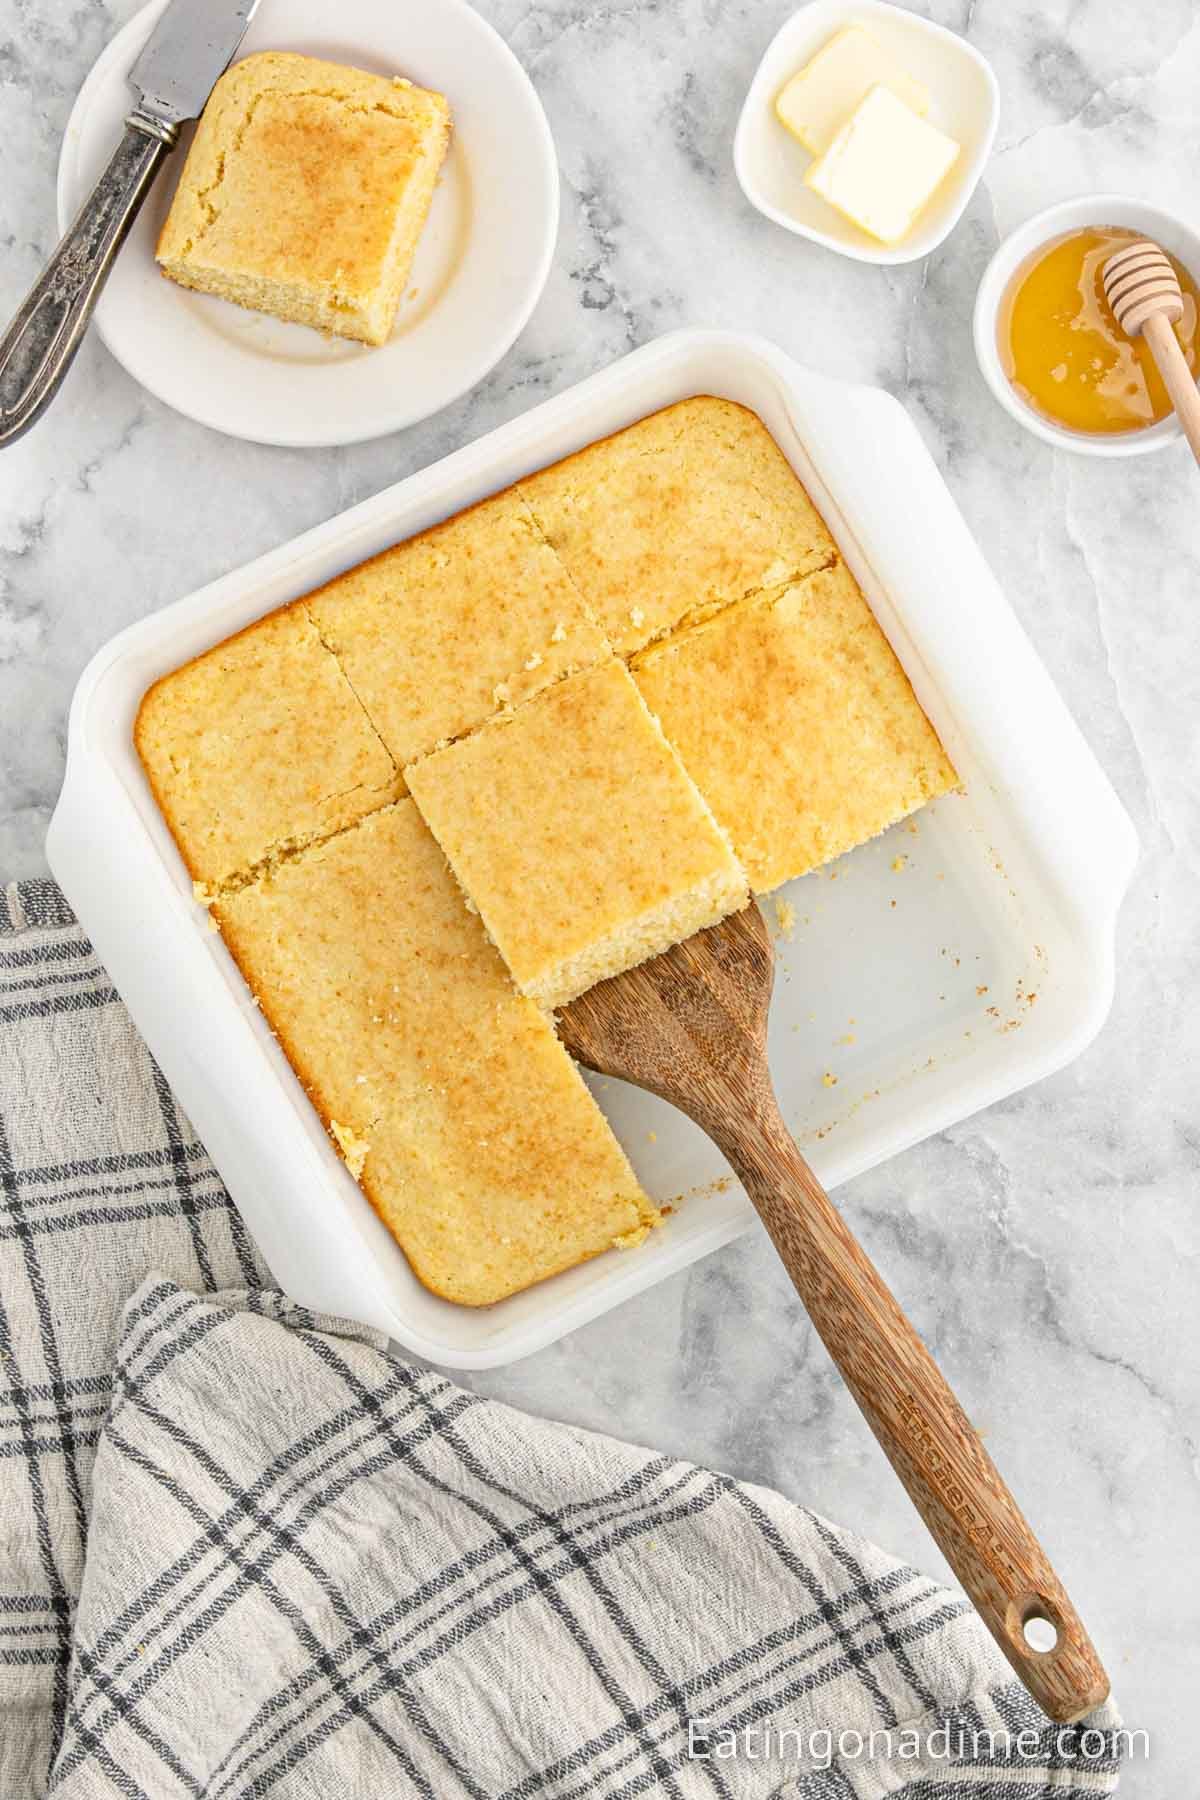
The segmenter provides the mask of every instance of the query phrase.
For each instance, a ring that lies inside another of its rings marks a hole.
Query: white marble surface
[[[1196,1210],[1200,1149],[1200,476],[1181,450],[1109,466],[1055,454],[1022,432],[988,398],[970,354],[969,315],[976,282],[998,235],[1044,202],[1090,189],[1120,189],[1187,210],[1200,164],[1200,4],[1098,0],[925,0],[931,15],[968,35],[995,63],[1004,99],[998,147],[963,223],[927,264],[884,272],[842,260],[788,236],[747,208],[733,179],[729,145],[742,93],[789,0],[482,0],[537,82],[557,140],[565,200],[556,266],[531,326],[492,378],[449,412],[397,437],[351,450],[291,453],[225,441],[163,409],[89,341],[57,406],[26,440],[0,457],[0,876],[42,873],[44,833],[61,778],[68,697],[89,654],[119,627],[429,461],[666,328],[694,322],[760,330],[821,371],[884,384],[908,405],[1038,648],[1136,821],[1145,851],[1121,924],[1116,1009],[1102,1037],[1071,1069],[900,1158],[842,1191],[847,1211],[943,1362],[1052,1551],[1107,1660],[1128,1721],[1153,1733],[1153,1760],[1127,1777],[1128,1792],[1181,1800],[1196,1784],[1185,1756],[1200,1675],[1200,1264]],[[794,1303],[778,1264],[755,1236],[519,1367],[477,1381],[500,1396],[773,1483],[928,1568],[939,1560]],[[53,240],[53,180],[60,134],[84,73],[135,0],[0,0],[0,311],[14,307]]]

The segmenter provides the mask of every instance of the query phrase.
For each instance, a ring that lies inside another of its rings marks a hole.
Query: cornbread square
[[[603,635],[588,616],[554,553],[546,546],[521,498],[511,491],[497,495],[346,573],[309,597],[306,603],[325,641],[335,654],[400,767],[572,672],[593,665],[609,653]]]
[[[598,981],[650,957],[741,906],[747,898],[746,878],[675,753],[642,703],[625,664],[614,660],[562,682],[515,711],[405,770],[410,790],[521,989],[549,1009],[563,1004]]]
[[[637,1243],[657,1216],[573,1064],[537,1007],[517,994],[478,920],[468,912],[443,858],[411,801],[403,800],[216,903],[220,929],[268,1021],[367,1195],[425,1285],[448,1299],[473,1306],[492,1302],[619,1243]]]
[[[519,483],[522,494],[619,655],[627,656],[689,619],[744,597],[747,593],[800,576],[833,560],[834,546],[826,527],[789,463],[757,416],[737,403],[701,395],[670,406]]]
[[[863,842],[957,783],[957,776],[886,638],[849,570],[840,563],[781,590],[753,599],[645,652],[634,666],[636,684],[726,831],[756,890],[767,891]]]
[[[155,796],[194,881],[213,891],[249,868],[341,828],[396,797],[402,786],[397,768],[302,606],[293,605],[272,613],[156,682],[143,697],[134,728],[135,744]]]
[[[391,331],[448,143],[450,115],[446,98],[397,77],[391,79],[300,55],[271,51],[248,56],[228,70],[214,87],[197,129],[155,254],[164,274],[182,285],[279,317],[374,345],[384,344]]]

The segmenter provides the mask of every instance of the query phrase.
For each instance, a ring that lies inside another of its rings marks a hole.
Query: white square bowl
[[[736,129],[733,155],[738,181],[752,205],[787,229],[862,262],[900,265],[928,255],[944,240],[965,209],[992,148],[999,117],[999,90],[989,62],[962,37],[903,8],[877,0],[814,0],[787,19],[770,43],[755,73]],[[961,144],[961,155],[902,244],[887,246],[871,238],[804,185],[809,154],[775,117],[775,98],[790,76],[807,63],[836,32],[855,23],[868,28],[907,73],[930,89],[930,121]]]
[[[363,558],[655,409],[696,393],[716,393],[756,410],[813,494],[967,785],[832,867],[788,885],[798,928],[777,942],[778,975],[771,1027],[772,1068],[787,1121],[829,1187],[1062,1065],[1092,1038],[1111,1005],[1115,916],[1137,854],[1134,830],[998,589],[906,412],[887,394],[806,373],[766,341],[726,332],[684,331],[662,338],[451,456],[122,633],[97,654],[82,677],[71,709],[67,774],[46,847],[54,871],[283,1287],[306,1304],[373,1324],[431,1360],[460,1369],[498,1365],[532,1352],[737,1236],[755,1216],[714,1148],[692,1124],[653,1097],[608,1081],[593,1087],[650,1192],[660,1202],[687,1196],[643,1248],[610,1253],[486,1309],[459,1308],[427,1292],[341,1162],[219,938],[212,935],[133,751],[131,728],[142,691],[159,675]]]

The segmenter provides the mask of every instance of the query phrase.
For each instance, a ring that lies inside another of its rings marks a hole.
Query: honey
[[[1087,434],[1114,434],[1142,429],[1167,416],[1173,408],[1148,346],[1141,337],[1130,340],[1118,326],[1103,291],[1102,270],[1110,255],[1139,235],[1122,227],[1096,226],[1066,234],[1043,246],[1018,272],[1002,303],[998,324],[998,349],[1007,376],[1026,403],[1051,423]],[[1195,375],[1200,362],[1197,334],[1200,317],[1200,292],[1185,268],[1171,256],[1183,293],[1184,313],[1174,327],[1190,370]]]

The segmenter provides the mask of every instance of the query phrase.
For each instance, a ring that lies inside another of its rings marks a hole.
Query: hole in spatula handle
[[[1010,1637],[1017,1641],[1025,1652],[1042,1657],[1053,1655],[1063,1638],[1062,1625],[1053,1606],[1043,1595],[1030,1594],[1010,1606],[1007,1624]]]

